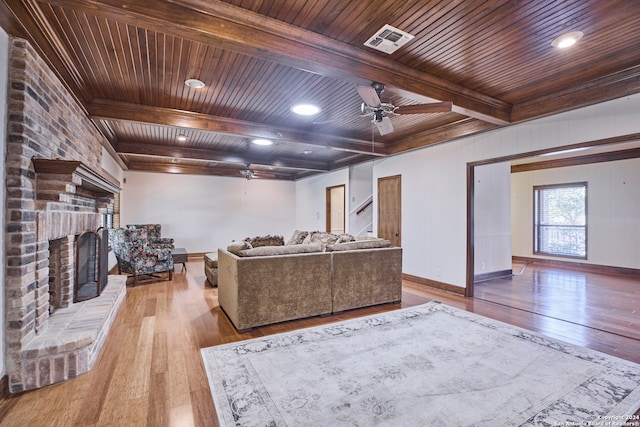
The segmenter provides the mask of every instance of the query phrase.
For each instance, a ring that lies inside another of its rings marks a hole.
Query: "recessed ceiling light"
[[[205,85],[205,83],[200,80],[196,79],[187,79],[184,84],[191,88],[198,89],[203,88]]]
[[[575,31],[563,34],[555,38],[552,42],[552,46],[559,48],[566,48],[572,46],[579,40],[583,37],[583,33],[580,31]]]
[[[319,107],[311,104],[299,104],[292,107],[291,106],[291,111],[297,114],[302,115],[306,115],[306,116],[318,114],[321,110]]]
[[[270,140],[266,139],[253,139],[251,142],[254,144],[258,145],[267,146],[271,145],[274,143]]]
[[[185,135],[178,135],[177,137],[177,141],[178,140],[183,142],[187,140],[187,136]]]

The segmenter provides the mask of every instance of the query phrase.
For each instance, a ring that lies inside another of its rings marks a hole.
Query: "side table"
[[[185,248],[175,248],[173,249],[172,250],[172,254],[174,265],[174,272],[175,270],[175,264],[182,263],[182,271],[186,271],[187,270],[185,262],[186,263],[188,259],[188,254]]]

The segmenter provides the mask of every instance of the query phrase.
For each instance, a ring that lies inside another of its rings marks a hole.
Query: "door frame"
[[[326,187],[326,231],[331,233],[331,209],[332,211],[331,194],[332,190],[342,187],[343,188],[342,209],[343,214],[342,217],[342,228],[345,233],[346,231],[346,214],[345,210],[346,206],[346,184],[340,184],[330,187]]]
[[[471,162],[467,162],[467,240],[466,244],[467,248],[466,277],[465,297],[474,297],[474,276],[475,268],[474,261],[475,249],[474,245],[475,235],[474,210],[475,176],[475,167],[489,164],[539,156],[543,154],[584,147],[603,146],[610,144],[615,144],[633,141],[637,139],[639,134],[635,133],[620,136],[589,141],[567,145],[531,151]],[[581,156],[570,157],[564,160],[565,164],[575,165],[611,161],[611,153],[605,153],[596,156],[592,156],[587,159],[581,159]],[[556,161],[555,165],[549,160],[550,167],[560,167]],[[539,162],[538,169],[542,168],[542,162]]]
[[[401,205],[402,197],[402,174],[397,174],[389,176],[382,177],[378,177],[377,184],[377,196],[378,200],[377,217],[377,236],[380,237],[380,223],[381,225],[380,216],[380,206],[382,205],[380,201],[380,181],[384,180],[397,179],[399,180],[400,203],[398,206],[399,212],[399,222],[398,226],[399,240],[399,246],[401,246],[402,238],[402,203]]]

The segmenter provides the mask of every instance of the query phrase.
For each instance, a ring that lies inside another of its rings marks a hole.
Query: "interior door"
[[[384,238],[390,240],[394,246],[401,247],[401,175],[393,176],[378,178],[378,237]]]
[[[341,234],[345,233],[345,185],[338,185],[340,186],[328,187],[326,190],[326,231],[335,234]]]

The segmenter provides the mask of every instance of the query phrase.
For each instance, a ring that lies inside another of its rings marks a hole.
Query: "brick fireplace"
[[[73,302],[75,240],[82,231],[98,229],[102,213],[119,188],[116,180],[102,169],[103,145],[108,143],[92,124],[73,96],[27,42],[18,38],[12,38],[10,47],[8,124],[6,147],[6,215],[5,242],[7,255],[5,268],[6,328],[5,332],[6,368],[10,392],[19,392],[44,386],[71,378],[89,370],[95,361],[126,292],[124,276],[111,276],[103,293],[97,298],[77,303]]]

